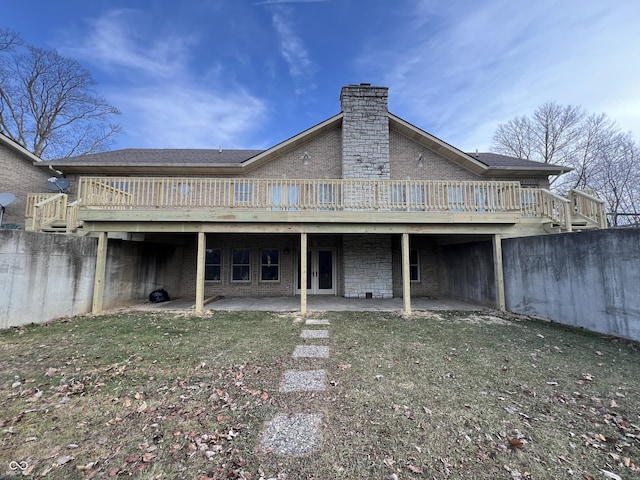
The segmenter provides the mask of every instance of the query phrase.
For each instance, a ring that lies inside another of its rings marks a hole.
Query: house
[[[2,221],[4,228],[25,228],[25,212],[27,205],[28,194],[36,192],[47,195],[50,193],[47,187],[48,178],[59,177],[59,173],[51,169],[36,168],[35,164],[39,164],[42,160],[8,137],[0,132],[0,194],[7,193],[15,195],[15,201],[5,206],[4,215]]]
[[[494,306],[504,308],[501,239],[579,228],[603,228],[602,202],[581,192],[572,192],[567,200],[548,191],[550,177],[564,174],[566,168],[493,154],[465,153],[388,111],[388,88],[361,84],[342,87],[340,113],[266,150],[127,149],[49,161],[48,165],[65,172],[74,204],[70,231],[81,225],[81,232],[99,237],[97,268],[93,309],[99,312],[105,279],[104,266],[109,242],[123,240],[175,245],[181,267],[169,287],[174,295],[195,298],[196,311],[202,310],[206,299],[213,296],[300,296],[300,310],[305,313],[308,295],[336,295],[352,298],[404,298],[404,311],[411,312],[411,297],[461,296],[451,276],[447,247],[489,242],[493,268],[480,282]],[[35,223],[43,227],[55,216],[40,214]]]

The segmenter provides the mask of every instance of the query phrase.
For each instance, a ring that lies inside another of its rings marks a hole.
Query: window
[[[405,185],[391,185],[391,204],[393,210],[406,210],[406,192]]]
[[[418,250],[410,250],[410,282],[420,282],[420,272],[419,259]]]
[[[411,185],[409,188],[410,198],[410,202],[409,209],[412,211],[425,211],[425,193],[424,188],[420,185]]]
[[[205,258],[205,281],[221,281],[221,249],[215,249],[207,248]]]
[[[246,203],[252,201],[252,184],[248,183],[234,183],[234,199],[236,203]]]
[[[283,187],[280,185],[273,185],[271,190],[272,194],[272,210],[276,211],[287,210],[298,210],[299,198],[299,190],[298,186],[292,185],[286,187],[283,193]]]
[[[279,281],[279,250],[275,249],[263,249],[261,255],[261,282],[275,282]]]
[[[250,282],[251,278],[250,249],[246,248],[232,250],[232,281],[237,282]]]
[[[463,191],[461,186],[449,185],[447,188],[447,198],[449,207],[449,211],[454,212],[460,212],[464,211],[464,198]]]
[[[334,185],[330,184],[318,184],[318,202],[320,209],[331,209],[335,208]]]

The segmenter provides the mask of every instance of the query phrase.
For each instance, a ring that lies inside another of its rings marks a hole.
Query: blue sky
[[[267,148],[340,112],[340,87],[363,82],[389,87],[389,111],[465,151],[488,151],[497,124],[528,113],[546,101],[581,106],[591,113],[603,112],[640,140],[640,2],[633,0],[255,0],[59,0],[0,0],[1,26],[17,31],[31,44],[56,50],[83,63],[97,80],[96,91],[122,111],[119,121],[125,129],[114,148]]]

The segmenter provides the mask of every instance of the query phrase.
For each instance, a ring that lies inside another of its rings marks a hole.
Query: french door
[[[314,247],[307,250],[307,294],[335,294],[335,256],[334,249],[318,247]],[[300,259],[298,259],[297,276],[297,293],[299,294],[301,290]]]

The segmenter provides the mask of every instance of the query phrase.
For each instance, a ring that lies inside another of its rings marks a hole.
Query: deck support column
[[[505,296],[504,279],[502,256],[501,234],[495,234],[493,237],[493,248],[494,270],[495,283],[496,301],[496,307],[502,311],[506,310]]]
[[[300,310],[303,315],[307,312],[307,291],[308,287],[307,283],[308,257],[307,253],[308,245],[307,233],[301,233],[300,244],[300,289],[301,287],[300,296]]]
[[[104,286],[106,274],[107,244],[108,243],[107,236],[107,232],[100,232],[98,236],[98,244],[96,260],[96,265],[94,281],[92,308],[92,313],[96,314],[101,312],[103,308]]]
[[[402,233],[402,268],[403,290],[403,295],[404,311],[407,315],[411,313],[411,304],[410,281],[410,258],[409,233]]]
[[[197,258],[196,279],[196,289],[195,312],[199,314],[203,313],[204,309],[204,298],[205,276],[205,263],[206,241],[206,236],[204,232],[198,232]]]

